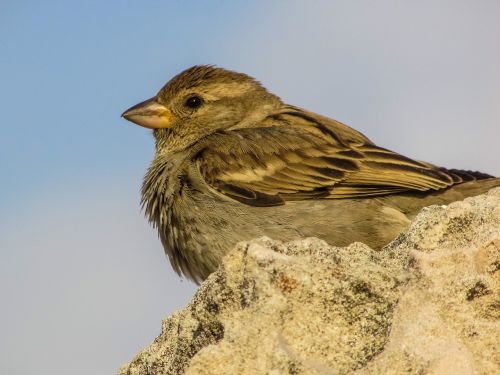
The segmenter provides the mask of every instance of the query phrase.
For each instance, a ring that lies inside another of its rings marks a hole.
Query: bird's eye
[[[185,106],[190,107],[188,108],[194,109],[199,108],[203,103],[203,101],[201,97],[194,95],[195,96],[191,96],[185,100]]]

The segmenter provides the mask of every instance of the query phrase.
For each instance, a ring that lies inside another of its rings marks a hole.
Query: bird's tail
[[[500,177],[492,177],[483,173],[467,171],[460,171],[450,170],[458,177],[462,178],[465,182],[458,182],[454,185],[448,188],[442,190],[431,192],[415,192],[390,196],[390,195],[382,198],[386,203],[391,205],[405,213],[410,218],[414,217],[423,207],[437,204],[440,205],[445,205],[453,202],[462,200],[468,197],[479,195],[485,193],[489,190],[500,186]],[[473,177],[469,182],[464,179]]]
[[[451,176],[456,184],[471,181],[478,180],[491,179],[496,177],[482,172],[476,171],[465,170],[453,169],[448,169],[441,167],[438,169]]]

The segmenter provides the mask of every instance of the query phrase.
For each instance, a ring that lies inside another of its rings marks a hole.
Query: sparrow
[[[155,96],[128,109],[121,115],[127,120],[153,130],[156,146],[154,157],[144,179],[142,189],[142,205],[148,219],[157,230],[173,269],[179,274],[199,283],[216,270],[224,255],[239,242],[262,236],[284,241],[313,236],[321,238],[336,246],[345,246],[356,241],[363,242],[375,249],[380,249],[405,229],[421,208],[433,204],[445,204],[484,192],[500,184],[500,179],[483,173],[437,167],[427,162],[417,161],[376,145],[363,134],[340,122],[286,103],[248,75],[213,66],[194,66],[173,77]]]

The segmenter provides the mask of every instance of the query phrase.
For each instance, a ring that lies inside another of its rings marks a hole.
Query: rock
[[[345,248],[332,247],[320,239],[311,238],[285,243],[263,238],[240,244],[225,258],[222,266],[204,282],[189,305],[163,322],[162,332],[153,343],[120,369],[120,375],[153,374],[468,374],[487,374],[500,373],[500,188],[486,194],[444,206],[427,207],[417,216],[408,229],[379,252],[357,242]]]

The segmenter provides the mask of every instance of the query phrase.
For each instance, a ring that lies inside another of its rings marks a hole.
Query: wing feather
[[[459,171],[450,172],[427,163],[417,161],[375,145],[360,133],[339,122],[292,107],[286,107],[283,112],[270,116],[259,126],[252,128],[241,128],[218,133],[207,138],[201,151],[195,156],[200,172],[207,184],[221,193],[246,204],[260,206],[283,204],[286,200],[360,198],[377,196],[409,191],[422,191],[442,189],[475,176]]]

